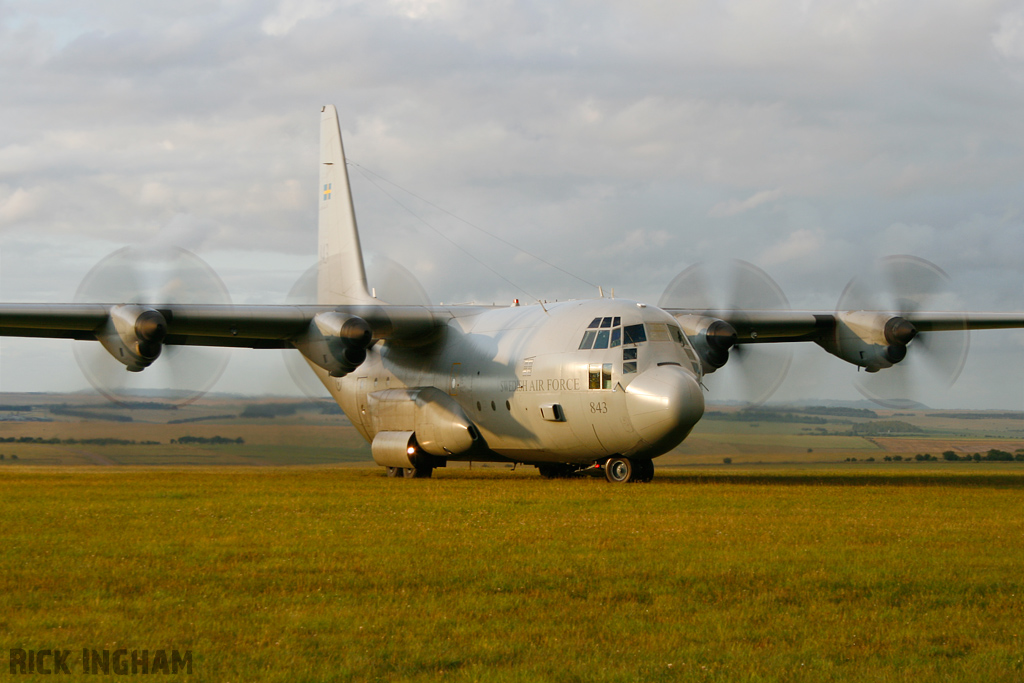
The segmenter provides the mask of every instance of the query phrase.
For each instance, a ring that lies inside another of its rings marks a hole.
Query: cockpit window
[[[600,349],[617,348],[625,344],[639,344],[647,340],[643,324],[621,327],[621,317],[610,317],[595,318],[588,327],[584,334],[578,349]]]
[[[649,340],[653,342],[671,341],[669,334],[668,325],[664,323],[647,323],[647,332]]]
[[[647,341],[647,339],[643,324],[636,324],[623,327],[624,339],[624,343],[629,344],[639,344]]]
[[[620,347],[624,343],[640,343],[646,340],[642,324],[629,326],[624,328],[620,327],[621,317],[605,317],[603,318],[595,318],[583,335],[579,349],[604,349]]]
[[[682,331],[677,325],[669,323],[647,323],[647,330],[648,339],[653,342],[666,341],[674,341],[686,347],[684,335]]]

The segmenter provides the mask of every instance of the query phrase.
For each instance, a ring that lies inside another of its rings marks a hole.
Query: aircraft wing
[[[163,314],[167,324],[165,344],[258,348],[291,348],[294,339],[306,332],[318,314],[334,312],[361,318],[368,323],[373,339],[410,341],[427,336],[459,313],[448,307],[357,305],[236,305],[148,304],[144,307],[154,309]],[[716,318],[729,323],[736,331],[736,344],[815,341],[835,330],[841,314],[831,312],[742,310],[702,311],[687,309],[665,309],[676,317]],[[0,304],[0,336],[38,337],[93,340],[110,318],[113,304]],[[1024,328],[1024,313],[999,313],[919,312],[902,316],[921,332]]]
[[[671,308],[665,310],[682,321],[688,319],[719,319],[731,325],[736,330],[736,344],[818,341],[834,333],[844,319],[853,314],[876,317],[883,323],[896,315],[891,313],[869,311],[823,312],[781,310],[725,310],[709,311]],[[958,312],[916,312],[901,315],[920,332],[1024,328],[1024,312],[1007,313],[991,312],[966,313]]]
[[[308,305],[279,305],[275,306],[227,305],[145,304],[140,308],[158,311],[166,322],[166,335],[162,340],[162,344],[257,348],[293,348],[293,343],[307,333],[319,315],[333,313],[361,319],[367,323],[372,339],[408,341],[429,337],[435,329],[446,324],[455,314],[444,307],[358,305],[344,306]],[[0,304],[0,336],[59,338],[95,341],[111,320],[113,311],[121,306],[109,304]]]
[[[995,313],[991,312],[967,313],[935,312],[931,313],[916,313],[903,315],[910,322],[921,332],[955,330],[962,330],[1011,329],[1024,327],[1024,313]]]

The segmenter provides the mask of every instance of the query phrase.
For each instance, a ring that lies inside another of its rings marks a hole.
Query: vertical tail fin
[[[370,302],[372,298],[367,288],[365,271],[336,109],[332,104],[322,108],[320,139],[320,175],[318,273],[317,301],[321,304],[357,304]]]

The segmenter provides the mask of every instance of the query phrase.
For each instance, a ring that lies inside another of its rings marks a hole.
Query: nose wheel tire
[[[397,478],[403,476],[403,472],[402,468],[387,466],[386,469],[386,474],[388,478]]]
[[[635,474],[635,468],[633,463],[630,459],[622,457],[614,457],[608,459],[605,464],[605,472],[607,480],[612,483],[626,483],[634,480]]]
[[[652,480],[654,473],[654,468],[652,460],[633,460],[623,457],[613,457],[606,461],[604,467],[606,478],[610,483],[644,482],[648,482]]]

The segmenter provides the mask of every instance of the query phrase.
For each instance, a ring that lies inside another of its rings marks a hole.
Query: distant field
[[[880,463],[886,455],[908,457],[925,452],[937,457],[944,451],[952,450],[960,455],[997,449],[1012,452],[1024,448],[1024,415],[993,417],[984,412],[948,411],[922,411],[906,412],[878,410],[874,418],[854,418],[832,415],[817,416],[821,424],[792,421],[739,421],[716,419],[703,419],[683,444],[657,461],[660,465],[701,466],[721,464],[727,456],[735,465],[776,464],[815,465],[844,462],[850,457],[862,462],[869,457]],[[913,433],[885,433],[869,435],[849,435],[850,429],[874,422],[899,421],[920,431]],[[956,415],[969,415],[971,419],[964,419]]]
[[[363,463],[370,461],[369,447],[344,415],[320,412],[327,404],[296,400],[261,401],[234,399],[205,399],[195,404],[162,410],[125,409],[96,398],[88,400],[80,396],[39,397],[22,395],[5,400],[8,405],[35,404],[35,410],[13,414],[50,421],[0,421],[0,437],[17,439],[29,437],[78,441],[111,438],[137,442],[130,445],[0,443],[0,453],[6,457],[1,464],[12,465],[11,455],[17,455],[17,464],[62,465],[301,465]],[[240,445],[171,444],[183,436],[209,438],[217,436],[245,441]],[[295,412],[274,417],[246,417],[247,409],[288,406],[300,408]],[[49,411],[55,405],[65,412],[57,413]],[[159,444],[142,444],[153,440]]]
[[[0,421],[0,438],[88,439],[117,438],[137,442],[130,445],[0,443],[0,468],[14,465],[357,465],[371,462],[370,449],[351,424],[333,405],[294,399],[251,400],[211,397],[187,406],[159,406],[155,409],[130,409],[84,395],[61,396],[0,394]],[[945,449],[964,455],[998,449],[1012,453],[1024,447],[1024,414],[951,411],[885,411],[817,409],[817,413],[788,408],[760,408],[758,419],[745,419],[738,409],[713,407],[683,444],[657,460],[657,468],[722,466],[727,458],[733,466],[835,466],[855,458],[860,468],[870,457],[880,464],[887,455],[911,458],[922,452],[938,457]],[[182,436],[243,438],[244,445],[171,444]],[[868,435],[850,433],[855,428],[888,423],[903,425],[907,432],[880,430]],[[993,463],[979,463],[978,467],[991,468]]]
[[[50,444],[0,443],[0,453],[6,454],[5,463],[13,464],[9,457],[16,453],[21,464],[115,464],[126,465],[159,464],[165,465],[200,464],[302,465],[355,462],[365,463],[370,460],[369,446],[350,424],[320,425],[270,423],[236,424],[201,423],[185,425],[122,424],[113,426],[108,423],[26,423],[0,425],[0,436],[17,438],[24,436],[83,440],[114,436],[139,443],[132,445]],[[243,445],[170,444],[181,436],[243,438]],[[161,442],[157,445],[140,445],[147,440]]]
[[[598,479],[544,481],[531,470],[440,471],[434,480],[388,480],[377,469],[222,467],[214,468],[4,467],[0,476],[0,633],[6,648],[191,649],[195,681],[675,681],[1020,681],[1024,675],[1024,518],[1020,513],[1024,481],[1021,470],[953,463],[895,470],[686,470],[664,473],[651,485],[612,486]]]

